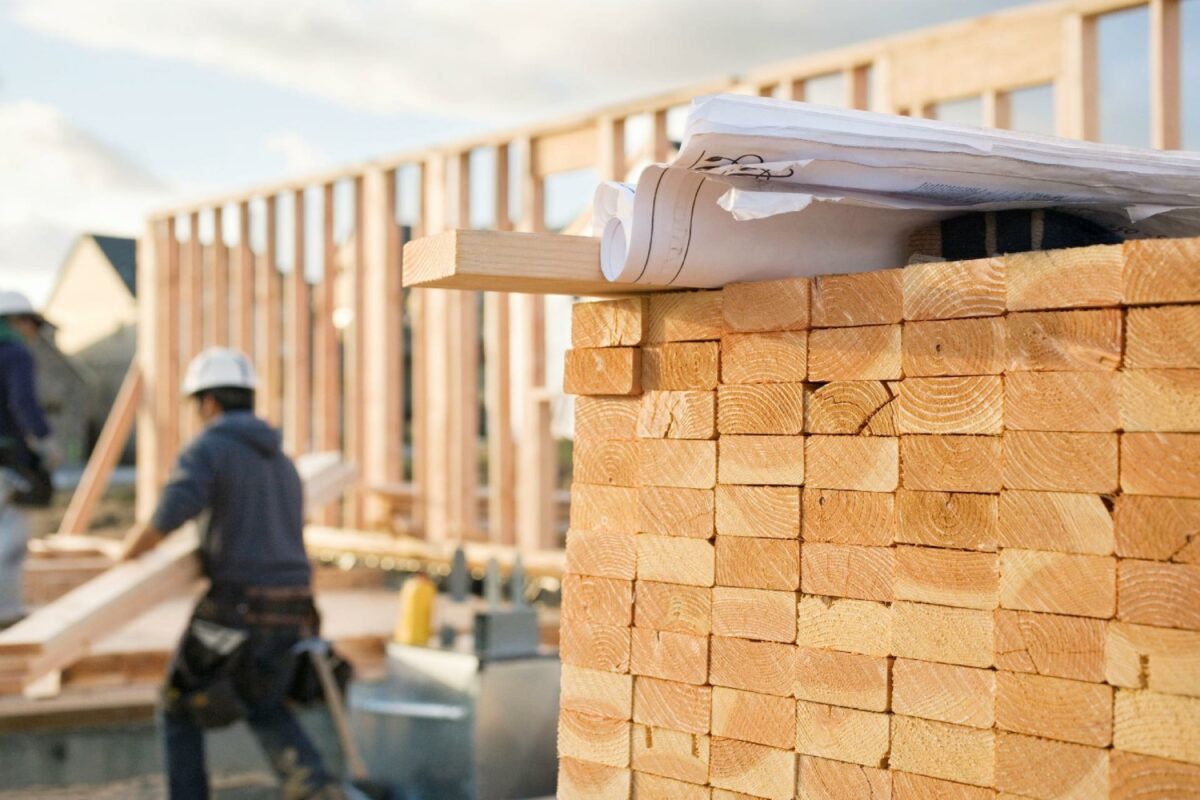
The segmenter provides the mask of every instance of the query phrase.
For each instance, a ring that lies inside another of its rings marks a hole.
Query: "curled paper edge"
[[[736,221],[744,221],[762,219],[781,214],[801,211],[807,208],[818,198],[814,195],[807,193],[747,191],[735,188],[731,188],[718,199],[718,205],[733,216]]]

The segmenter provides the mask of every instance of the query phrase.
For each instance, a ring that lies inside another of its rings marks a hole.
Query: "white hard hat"
[[[20,291],[0,291],[0,317],[15,316],[31,316],[41,321],[42,317],[35,309],[29,298]]]
[[[236,349],[213,347],[205,350],[195,357],[189,364],[182,385],[182,393],[186,396],[191,396],[205,390],[226,387],[254,390],[257,385],[257,377],[253,366],[248,358]]]

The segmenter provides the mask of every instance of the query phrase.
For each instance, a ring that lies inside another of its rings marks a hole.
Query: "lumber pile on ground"
[[[565,389],[577,395],[576,458],[563,602],[559,798],[806,798],[1124,798],[1200,796],[1200,341],[1200,239],[1029,254],[857,275],[778,281],[577,306]]]

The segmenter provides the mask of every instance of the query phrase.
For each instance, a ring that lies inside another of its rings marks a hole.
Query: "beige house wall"
[[[57,327],[56,344],[65,355],[75,356],[115,336],[119,338],[123,330],[136,324],[136,301],[92,237],[81,237],[63,265],[57,284],[44,308],[44,316]],[[131,350],[124,360],[126,366],[132,354]]]

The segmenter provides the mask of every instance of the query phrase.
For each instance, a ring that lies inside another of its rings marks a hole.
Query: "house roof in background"
[[[132,295],[136,297],[136,239],[95,234],[90,234],[101,250],[112,265]]]

